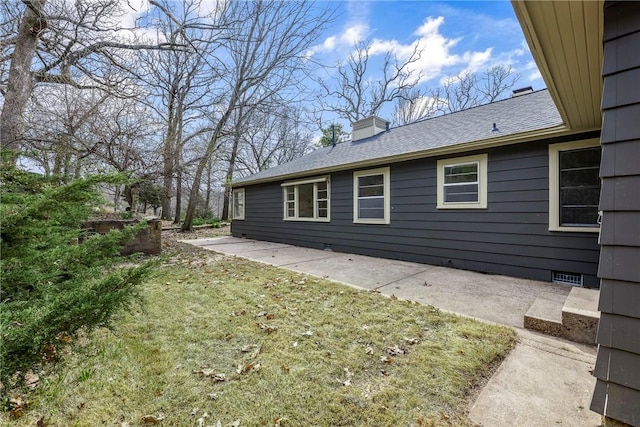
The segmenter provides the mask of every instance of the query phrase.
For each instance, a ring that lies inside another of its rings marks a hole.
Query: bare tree
[[[148,51],[141,55],[142,67],[145,71],[145,88],[149,90],[148,101],[164,124],[163,150],[163,172],[162,215],[163,219],[171,219],[171,198],[176,195],[176,210],[173,222],[178,223],[180,219],[182,176],[184,169],[182,152],[184,148],[194,137],[210,131],[203,118],[203,110],[216,101],[212,100],[208,88],[212,74],[219,72],[219,66],[212,52],[220,41],[220,29],[227,25],[224,20],[230,18],[225,12],[226,3],[218,3],[219,7],[210,16],[200,16],[198,12],[201,8],[201,0],[186,0],[179,2],[153,2],[165,12],[158,25],[158,29],[165,39],[176,45],[185,45],[183,49]]]
[[[431,117],[439,113],[441,106],[439,105],[441,102],[439,98],[430,96],[428,92],[417,87],[407,91],[403,96],[398,98],[395,103],[392,122],[394,126],[406,125],[411,123]]]
[[[299,109],[284,106],[277,112],[256,114],[251,121],[247,124],[242,133],[242,147],[238,155],[237,162],[239,166],[238,172],[244,175],[256,173],[274,166],[285,163],[305,155],[313,148],[313,135],[307,128],[306,123],[302,122],[303,113]]]
[[[475,73],[465,72],[458,75],[448,77],[442,87],[432,92],[431,97],[440,101],[438,105],[443,112],[448,113],[459,111],[496,101],[505,95],[517,82],[520,78],[520,75],[514,72],[511,66],[496,65],[480,73]]]
[[[227,29],[229,36],[224,44],[224,49],[217,52],[223,59],[222,63],[227,67],[219,73],[217,88],[225,102],[217,103],[211,115],[214,126],[205,151],[195,170],[186,213],[182,229],[191,230],[202,179],[210,158],[221,146],[225,140],[225,136],[233,134],[228,128],[232,115],[241,105],[243,109],[268,108],[276,93],[285,96],[284,89],[295,87],[303,76],[302,72],[308,67],[309,63],[304,55],[320,35],[323,28],[327,21],[326,13],[319,11],[313,3],[305,2],[283,2],[274,0],[270,1],[240,2],[232,3],[228,12],[246,19],[237,21]]]
[[[352,123],[362,118],[377,114],[384,105],[407,96],[407,92],[414,88],[420,81],[421,73],[414,70],[412,65],[420,59],[421,53],[417,44],[407,59],[402,59],[391,52],[387,52],[379,69],[370,71],[372,57],[371,50],[372,45],[368,42],[357,43],[354,51],[349,57],[345,64],[339,64],[337,68],[337,77],[318,80],[322,88],[321,102],[325,109],[335,112],[342,118]]]
[[[118,20],[124,12],[121,0],[78,0],[74,2],[63,0],[8,0],[4,5],[4,11],[9,14],[9,22],[2,22],[2,46],[3,71],[9,63],[6,79],[1,82],[4,103],[0,115],[0,142],[3,149],[19,150],[24,127],[23,114],[35,85],[45,83],[70,85],[79,88],[99,88],[123,95],[131,68],[131,57],[127,52],[149,49],[176,48],[169,43],[148,43],[125,38],[122,33],[135,34],[135,28],[122,28]],[[15,28],[14,20],[19,23],[16,34],[10,34],[7,29]],[[123,71],[116,74],[113,69]]]
[[[413,88],[397,99],[395,104],[393,121],[394,125],[402,125],[425,119],[437,115],[455,112],[496,101],[506,96],[509,91],[517,82],[520,78],[519,74],[515,73],[511,66],[496,65],[480,73],[464,72],[454,76],[448,76],[441,87],[430,90],[419,88]]]

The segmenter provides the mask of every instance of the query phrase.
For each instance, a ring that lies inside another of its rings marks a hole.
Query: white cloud
[[[493,48],[489,47],[483,51],[467,51],[459,54],[453,51],[462,38],[447,38],[440,30],[445,21],[443,16],[438,17],[427,17],[424,21],[413,33],[418,38],[407,44],[402,44],[395,40],[389,40],[373,39],[371,50],[371,55],[383,54],[389,51],[393,53],[400,59],[408,59],[416,47],[421,53],[420,57],[410,68],[415,72],[421,72],[423,76],[422,81],[427,81],[441,76],[446,68],[454,66],[473,72],[483,68],[491,59]]]
[[[529,73],[528,76],[529,81],[533,82],[534,81],[542,78],[540,71],[538,69],[537,64],[533,61],[528,61],[525,67],[525,71]]]

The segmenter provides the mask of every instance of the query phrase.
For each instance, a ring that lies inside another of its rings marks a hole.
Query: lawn
[[[236,258],[193,255],[164,265],[143,290],[144,302],[117,319],[112,330],[98,330],[76,345],[78,353],[70,356],[61,372],[43,377],[39,389],[31,395],[22,417],[11,422],[16,426],[34,426],[41,419],[44,426],[131,426],[144,425],[191,426],[388,426],[473,425],[466,417],[473,395],[517,341],[513,330],[443,313],[435,308],[355,289],[324,280]]]

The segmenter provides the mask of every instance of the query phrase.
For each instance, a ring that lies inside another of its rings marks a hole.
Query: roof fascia
[[[592,131],[599,130],[599,128],[575,130],[563,125],[553,127],[520,134],[475,141],[438,148],[391,156],[383,157],[329,167],[308,170],[259,179],[239,182],[232,182],[231,187],[240,187],[278,181],[289,180],[312,175],[318,175],[347,170],[377,166],[406,161],[445,155],[458,155],[466,152],[482,150],[557,137],[586,133]]]

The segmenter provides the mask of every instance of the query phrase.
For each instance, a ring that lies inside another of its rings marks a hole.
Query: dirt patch
[[[231,235],[231,228],[229,224],[224,224],[217,228],[204,226],[194,227],[194,230],[190,232],[182,232],[169,221],[163,221],[162,240],[162,248],[163,252],[178,251],[189,254],[200,254],[204,250],[192,245],[179,242],[179,240],[183,240],[211,238],[226,236]]]

